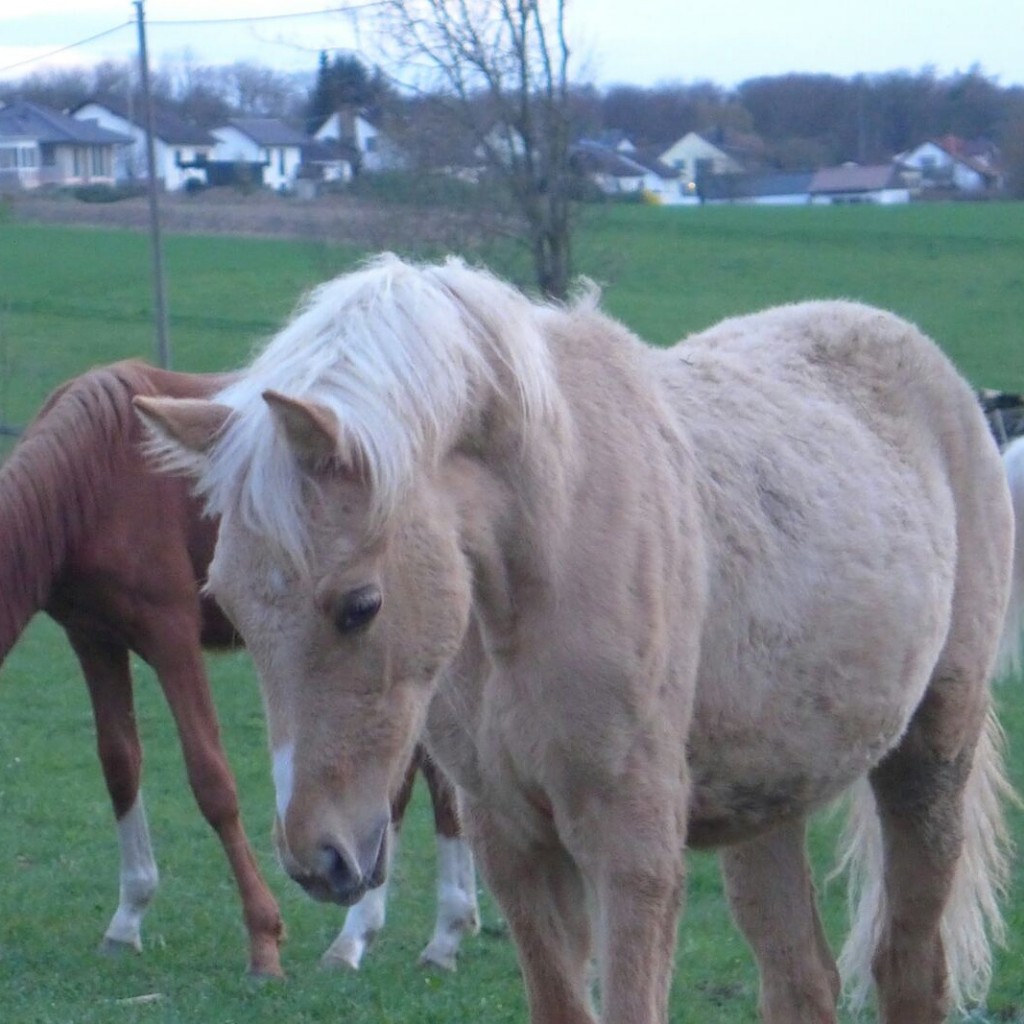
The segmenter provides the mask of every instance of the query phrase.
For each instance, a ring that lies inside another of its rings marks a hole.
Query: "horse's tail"
[[[54,582],[70,553],[94,521],[99,506],[113,497],[113,473],[132,443],[137,426],[131,403],[132,393],[146,385],[144,364],[123,363],[89,372],[65,384],[53,392],[0,469],[0,663],[34,614],[46,606]]]
[[[1024,671],[1024,438],[1019,438],[1010,444],[1003,453],[1003,460],[1011,495],[1015,519],[1015,547],[1012,570],[1010,598],[998,651],[996,667],[996,678],[1019,677]]]
[[[990,708],[977,747],[963,798],[963,847],[941,923],[950,992],[954,1007],[961,1012],[970,1004],[983,1002],[991,979],[991,941],[1002,944],[1006,933],[999,905],[1009,882],[1011,843],[1002,810],[1005,800],[1018,800],[1003,769],[1004,734],[994,712]],[[841,858],[835,874],[847,872],[849,884],[850,931],[838,961],[846,996],[854,1011],[864,1007],[873,986],[871,964],[885,918],[882,834],[870,786],[865,777],[857,784],[840,846]]]

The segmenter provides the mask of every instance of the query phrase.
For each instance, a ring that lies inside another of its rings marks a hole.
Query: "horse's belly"
[[[784,728],[781,723],[755,722],[733,723],[733,728],[690,740],[689,760],[691,783],[688,842],[693,847],[710,847],[739,841],[764,831],[788,819],[804,816],[832,801],[872,767],[900,740],[918,699],[906,693],[901,698],[880,702],[858,717],[848,707],[845,714],[819,714],[802,719],[795,715]]]
[[[695,784],[691,803],[687,837],[688,845],[695,848],[717,847],[750,838],[787,820],[805,815],[835,798],[852,780],[825,779],[804,776],[785,779],[764,778],[746,781],[699,780]]]

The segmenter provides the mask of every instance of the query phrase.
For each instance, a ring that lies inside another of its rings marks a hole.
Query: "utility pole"
[[[137,15],[140,74],[144,114],[148,179],[148,192],[156,329],[157,363],[164,368],[170,368],[171,359],[161,241],[158,192],[159,186],[156,170],[152,105],[143,6],[143,0],[133,0]]]

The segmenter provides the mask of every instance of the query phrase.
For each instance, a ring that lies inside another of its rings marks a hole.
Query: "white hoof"
[[[347,970],[358,971],[364,954],[369,945],[368,941],[347,936],[339,936],[322,956],[320,962],[321,967],[328,970]]]
[[[432,942],[423,950],[418,960],[419,966],[426,968],[437,968],[451,973],[457,970],[456,951],[451,949],[437,948]]]

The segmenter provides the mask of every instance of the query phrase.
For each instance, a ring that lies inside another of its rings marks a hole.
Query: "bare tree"
[[[538,287],[548,296],[562,299],[567,293],[571,274],[572,182],[570,155],[569,49],[565,30],[565,0],[385,0],[383,6],[383,34],[392,64],[417,81],[409,82],[444,99],[444,110],[468,133],[490,179],[505,189],[524,223]]]

